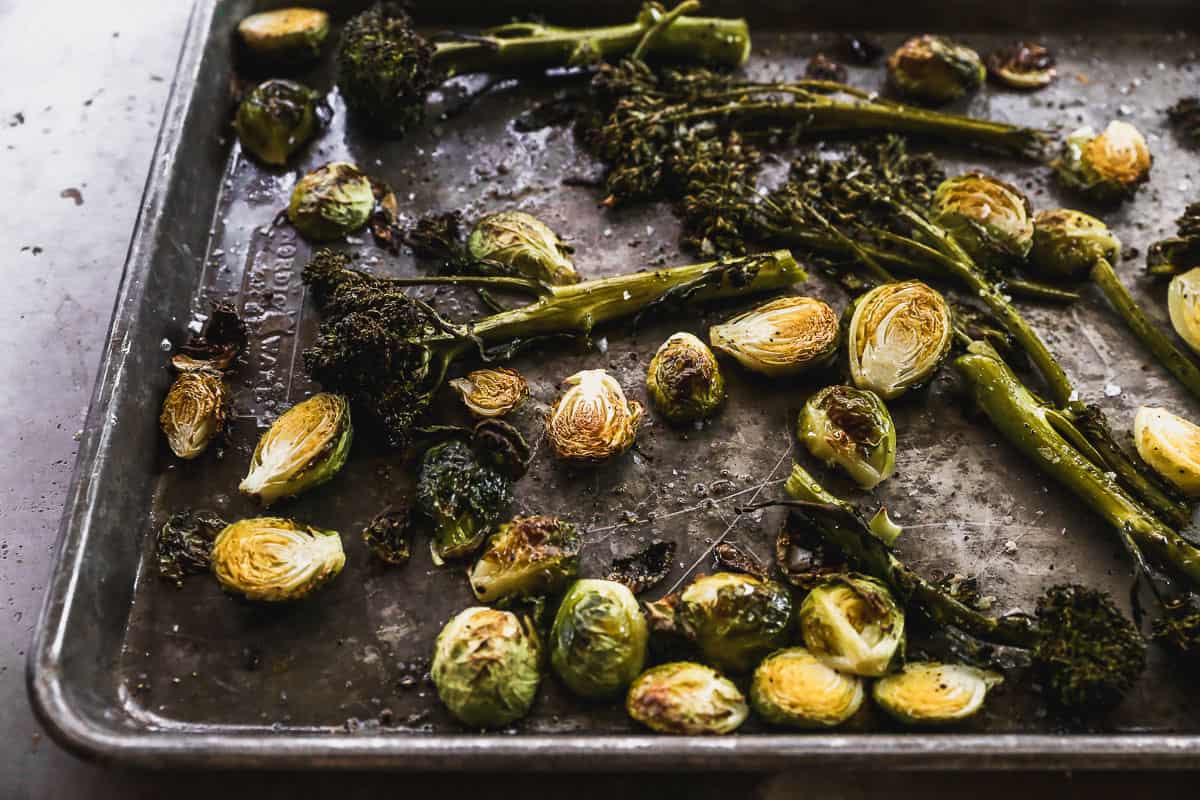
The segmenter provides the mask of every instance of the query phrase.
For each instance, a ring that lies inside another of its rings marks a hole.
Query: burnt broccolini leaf
[[[227,523],[213,512],[186,510],[172,514],[159,531],[156,542],[156,553],[160,577],[181,587],[185,576],[209,571],[211,550],[216,537]]]
[[[473,448],[481,460],[499,471],[513,481],[520,479],[527,472],[532,456],[530,447],[518,429],[502,420],[490,419],[478,423],[473,430],[471,442]]]
[[[1147,271],[1153,275],[1171,276],[1185,273],[1200,265],[1200,203],[1191,203],[1185,210],[1183,214],[1177,221],[1177,236],[1161,240],[1151,245],[1147,253]]]
[[[387,564],[398,565],[407,562],[411,554],[411,510],[406,502],[402,501],[376,515],[363,531],[363,539],[374,556]]]
[[[441,564],[444,560],[470,556],[480,545],[512,501],[512,483],[506,476],[481,461],[467,443],[455,440],[431,447],[422,458],[416,490],[416,506],[433,525],[431,551],[435,564]]]

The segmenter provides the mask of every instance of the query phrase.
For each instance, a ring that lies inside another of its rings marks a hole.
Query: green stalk
[[[1125,532],[1143,553],[1158,563],[1188,579],[1194,587],[1200,587],[1200,551],[1152,514],[1127,492],[1113,475],[1091,461],[1061,435],[1056,425],[1062,426],[1062,420],[1032,395],[992,349],[977,342],[969,348],[969,352],[955,359],[954,366],[967,383],[977,404],[1002,434],[1046,473],[1067,488],[1118,532]]]

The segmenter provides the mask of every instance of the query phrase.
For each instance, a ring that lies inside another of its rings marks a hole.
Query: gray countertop
[[[569,776],[308,776],[133,773],[80,762],[47,739],[31,715],[25,693],[24,662],[53,555],[58,521],[101,348],[187,17],[186,3],[133,0],[105,5],[65,0],[0,0],[0,171],[12,184],[0,215],[0,241],[6,253],[0,301],[0,443],[0,599],[0,714],[6,735],[0,740],[0,798],[213,796],[280,796],[357,795],[398,789],[408,796],[486,794],[491,798],[573,793],[581,797],[641,794],[663,797],[792,796],[801,792],[821,797],[926,796],[951,787],[983,797],[1011,796],[1013,792],[1096,797],[1192,785],[1193,776],[1017,774],[975,776],[828,774],[751,778],[747,776],[574,778]]]

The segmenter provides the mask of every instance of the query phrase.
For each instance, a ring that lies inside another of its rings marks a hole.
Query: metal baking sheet
[[[498,87],[451,116],[484,79],[454,80],[431,104],[428,124],[399,142],[373,140],[347,126],[335,91],[333,126],[287,170],[266,171],[243,157],[228,130],[232,29],[255,3],[197,1],[129,255],[63,521],[58,559],[29,666],[30,697],[50,732],[65,745],[96,758],[149,766],[190,766],[582,769],[775,768],[813,762],[898,767],[1127,767],[1200,765],[1200,688],[1156,650],[1137,690],[1120,709],[1086,732],[1064,732],[1034,704],[1021,681],[996,694],[983,715],[951,733],[905,733],[867,709],[837,733],[781,734],[752,721],[733,736],[703,739],[650,736],[632,726],[618,705],[584,707],[548,676],[531,717],[507,730],[483,735],[459,728],[438,703],[424,675],[433,639],[447,618],[473,601],[460,568],[434,569],[423,546],[405,567],[386,570],[370,560],[358,534],[371,515],[411,487],[411,468],[364,436],[357,438],[350,463],[335,481],[275,510],[343,533],[349,563],[341,577],[311,600],[278,609],[239,603],[199,576],[178,590],[156,577],[152,534],[173,509],[206,506],[234,519],[256,511],[235,489],[263,424],[312,390],[299,358],[319,319],[299,280],[310,247],[274,220],[298,175],[328,160],[351,160],[393,185],[408,213],[462,208],[471,216],[512,206],[539,214],[577,246],[577,266],[588,277],[695,260],[677,248],[677,224],[665,204],[613,212],[598,207],[599,191],[565,179],[601,175],[564,127],[517,133],[511,120],[553,92],[582,85],[572,76]],[[1183,204],[1197,197],[1197,153],[1164,127],[1163,107],[1194,88],[1199,64],[1195,9],[1189,3],[917,3],[899,12],[873,4],[851,16],[835,3],[751,3],[705,9],[748,16],[755,41],[752,74],[797,77],[810,54],[829,47],[837,27],[880,30],[887,47],[925,29],[951,30],[982,51],[1022,35],[1047,43],[1059,56],[1061,79],[1045,92],[1027,95],[987,87],[960,108],[972,114],[1031,124],[1098,125],[1124,117],[1146,132],[1155,158],[1154,177],[1133,202],[1106,216],[1132,253],[1169,232]],[[1118,546],[1098,519],[1044,479],[980,420],[970,418],[945,374],[928,389],[893,404],[900,440],[897,475],[864,503],[885,505],[906,528],[900,553],[924,573],[977,575],[1000,609],[1027,605],[1049,583],[1068,580],[1098,585],[1124,598],[1130,581]],[[792,420],[816,381],[763,382],[728,364],[729,407],[708,425],[680,430],[653,418],[634,453],[595,469],[564,468],[540,448],[531,473],[517,487],[516,513],[561,513],[587,530],[583,573],[600,574],[611,559],[661,537],[680,545],[672,582],[724,532],[768,561],[780,514],[735,514],[740,502],[779,495],[793,453]],[[179,342],[212,298],[235,300],[252,328],[250,356],[233,377],[237,414],[230,443],[191,463],[170,459],[157,428],[158,406],[170,380],[163,343]],[[1196,418],[1200,409],[1140,350],[1096,293],[1068,310],[1025,308],[1088,399],[1097,399],[1123,431],[1140,403],[1161,403]],[[519,359],[534,394],[517,421],[535,439],[559,381],[581,368],[605,367],[641,402],[649,354],[675,329],[702,332],[729,307],[600,332],[593,349],[564,348]],[[1037,208],[1066,204],[1042,168],[941,147],[950,169],[980,164],[1025,188]],[[489,18],[453,3],[417,5],[418,19],[464,26],[499,22],[527,7],[494,3]],[[626,19],[636,8],[628,1],[539,9],[553,18]],[[1165,325],[1163,287],[1142,279],[1140,257],[1118,265],[1152,315]],[[412,273],[411,257],[383,257],[365,235],[348,244],[382,274]],[[423,294],[450,315],[475,311],[466,294],[429,290]],[[800,289],[844,308],[847,297],[816,276]],[[882,88],[882,68],[851,69],[851,83]],[[323,90],[332,89],[328,63],[305,78]],[[1085,30],[1057,33],[1082,13]]]

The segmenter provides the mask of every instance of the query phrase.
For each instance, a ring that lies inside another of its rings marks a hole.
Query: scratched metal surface
[[[132,600],[103,610],[97,653],[79,653],[63,673],[78,676],[80,660],[103,665],[86,692],[117,730],[243,735],[264,732],[416,737],[464,732],[438,704],[424,674],[434,638],[448,617],[474,602],[460,567],[434,568],[421,538],[409,565],[385,569],[369,559],[359,532],[374,513],[411,489],[411,466],[360,434],[347,467],[333,482],[273,511],[342,532],[348,559],[343,575],[311,600],[278,609],[253,606],[223,595],[212,580],[196,576],[179,591],[153,574],[152,533],[175,508],[206,506],[233,520],[256,512],[235,490],[261,429],[280,411],[313,391],[299,357],[320,320],[299,279],[310,249],[290,228],[273,224],[297,176],[329,160],[350,160],[393,185],[407,214],[460,208],[469,219],[506,207],[537,213],[577,247],[577,267],[587,278],[695,260],[677,247],[677,224],[665,204],[612,212],[599,208],[600,191],[563,178],[598,177],[602,168],[578,149],[567,127],[517,133],[511,120],[556,89],[580,87],[578,80],[506,87],[477,97],[466,112],[439,118],[483,82],[453,81],[431,106],[428,124],[398,143],[373,140],[348,127],[326,64],[306,78],[331,96],[333,125],[286,170],[268,171],[245,159],[225,126],[227,107],[215,89],[185,123],[204,126],[193,175],[221,185],[214,204],[198,200],[193,221],[158,242],[162,272],[137,327],[138,377],[151,385],[134,425],[148,448],[121,456],[134,461],[131,493],[143,499],[142,515],[117,517],[123,560],[110,562],[97,594]],[[977,576],[1000,610],[1026,606],[1048,584],[1069,579],[1103,587],[1124,599],[1130,581],[1115,541],[1098,520],[1026,464],[983,422],[966,412],[947,370],[928,388],[891,404],[899,432],[898,474],[867,497],[825,472],[830,486],[872,508],[883,504],[906,529],[898,551],[927,575],[957,573]],[[634,452],[593,469],[562,466],[540,445],[529,475],[518,484],[513,512],[565,515],[586,531],[582,574],[601,575],[612,558],[664,538],[680,545],[671,584],[724,533],[768,561],[781,516],[771,512],[739,516],[732,509],[754,497],[780,497],[791,455],[807,460],[791,432],[806,395],[839,378],[836,371],[791,381],[764,381],[724,361],[730,399],[722,414],[705,426],[677,430],[652,413]],[[1164,127],[1163,107],[1195,86],[1200,38],[1193,33],[1135,30],[1039,38],[1058,54],[1061,79],[1046,91],[1027,96],[989,86],[957,110],[1026,124],[1102,125],[1114,117],[1129,119],[1145,132],[1155,157],[1154,177],[1133,202],[1105,216],[1132,252],[1165,234],[1195,190],[1197,156]],[[253,331],[249,356],[232,377],[237,415],[229,444],[187,464],[174,461],[153,430],[155,405],[170,380],[158,342],[180,342],[211,298],[233,299]],[[1128,336],[1097,293],[1086,290],[1083,301],[1068,310],[1023,306],[1086,397],[1100,402],[1119,431],[1126,431],[1139,403],[1163,404],[1195,419],[1200,410]],[[605,367],[636,400],[648,404],[643,377],[651,353],[676,329],[698,333],[749,302],[599,332],[593,347],[540,350],[513,363],[529,380],[533,396],[515,419],[531,440],[540,440],[542,419],[562,379],[580,369]],[[1200,691],[1154,650],[1150,667],[1131,699],[1094,728],[1098,733],[1199,733]],[[635,732],[618,705],[582,706],[548,676],[531,716],[510,729],[519,734],[623,734]],[[808,56],[831,45],[831,35],[770,25],[751,15],[756,48],[748,69],[755,76],[798,77]],[[1057,731],[1018,677],[962,733],[1041,733]],[[937,147],[950,170],[980,166],[1025,187],[1036,208],[1080,204],[1055,190],[1046,168]],[[1141,279],[1139,256],[1117,266],[1154,318],[1166,325],[1164,287]],[[414,274],[413,258],[386,256],[364,235],[345,244],[380,274]],[[463,319],[478,310],[467,295],[450,290],[421,290],[444,313]],[[844,309],[847,295],[816,275],[796,289]],[[846,733],[896,730],[869,708],[846,726]],[[851,83],[882,89],[883,68],[851,68]],[[963,34],[963,39],[983,52],[1012,35]],[[466,421],[447,391],[441,421]],[[226,46],[210,44],[203,64],[219,69]],[[213,23],[224,31],[238,16],[227,9]],[[751,738],[764,729],[752,720],[738,735]],[[119,632],[120,656],[102,652]],[[903,37],[884,33],[889,49]]]

